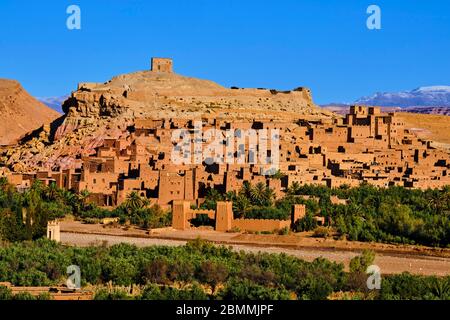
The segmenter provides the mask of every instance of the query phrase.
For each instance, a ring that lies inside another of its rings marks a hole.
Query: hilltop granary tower
[[[151,71],[155,72],[172,73],[173,73],[173,63],[172,59],[168,58],[155,58],[155,57],[151,59]]]

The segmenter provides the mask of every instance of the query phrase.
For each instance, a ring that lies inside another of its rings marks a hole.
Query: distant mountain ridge
[[[36,97],[37,100],[46,105],[54,110],[59,111],[57,112],[63,113],[62,106],[63,102],[68,99],[69,96],[67,95],[62,95],[64,96],[43,97]]]
[[[390,107],[415,107],[419,106],[436,107],[450,107],[450,86],[428,86],[418,88],[411,91],[391,92],[393,93],[385,92],[378,92],[373,95],[360,98],[354,103],[357,104],[376,105]]]
[[[352,104],[361,105],[365,105],[380,106],[386,112],[398,111],[415,113],[430,114],[450,115],[450,86],[425,86],[410,91],[390,92],[378,92],[370,96],[362,97],[358,99]],[[331,104],[322,105],[322,107],[328,110],[339,114],[343,114],[347,113],[350,104],[330,103]]]

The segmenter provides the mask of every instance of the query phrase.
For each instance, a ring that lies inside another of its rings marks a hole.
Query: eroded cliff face
[[[310,90],[306,88],[298,88],[291,91],[281,91],[262,89],[228,89],[210,81],[186,77],[177,74],[145,71],[117,76],[105,83],[82,83],[63,104],[64,118],[37,132],[22,139],[19,146],[8,150],[0,158],[0,162],[16,172],[23,172],[41,170],[77,168],[80,164],[80,157],[94,153],[95,148],[102,145],[105,138],[129,137],[128,128],[136,118],[184,118],[197,119],[206,118],[231,119],[284,119],[333,117],[332,113],[320,109],[313,103]]]

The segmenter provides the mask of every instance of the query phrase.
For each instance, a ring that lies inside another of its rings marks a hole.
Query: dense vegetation
[[[13,186],[9,185],[5,179],[0,179],[0,238],[11,241],[30,240],[39,238],[46,234],[47,221],[64,216],[81,208],[83,202],[81,194],[79,199],[71,193],[58,189],[53,185],[47,188],[41,182],[35,182],[30,189],[22,193],[17,192]]]
[[[57,188],[54,183],[47,186],[36,180],[29,189],[23,192],[19,192],[3,178],[0,178],[0,239],[11,241],[34,240],[45,235],[48,221],[63,217],[70,214],[86,222],[97,222],[100,218],[113,217],[118,217],[121,223],[129,222],[143,228],[153,228],[171,225],[171,214],[162,210],[159,206],[150,206],[146,199],[142,198],[135,192],[129,194],[125,202],[115,210],[105,210],[89,202],[89,194],[86,190],[78,194]]]
[[[450,245],[450,185],[442,189],[415,190],[399,187],[379,188],[364,183],[360,187],[350,188],[346,187],[331,189],[326,187],[309,185],[305,186],[294,185],[290,188],[286,197],[275,204],[282,208],[288,208],[293,203],[305,201],[309,214],[319,213],[324,216],[331,218],[331,225],[336,231],[345,236],[350,240],[418,244],[446,247]],[[331,195],[347,200],[347,204],[332,204],[330,200]],[[318,202],[308,200],[298,199],[296,195],[307,195],[319,198]]]
[[[217,201],[233,201],[233,210],[235,218],[274,219],[279,219],[284,220],[290,218],[291,211],[283,208],[278,208],[275,202],[275,195],[274,191],[263,183],[258,183],[253,186],[249,182],[244,182],[243,186],[239,192],[232,191],[225,194],[222,194],[218,191],[214,189],[209,189],[205,197],[205,201],[201,206],[201,208],[208,209],[215,209]]]
[[[344,187],[331,189],[324,186],[307,185],[303,186],[294,183],[282,199],[275,200],[274,191],[261,182],[253,186],[246,182],[240,191],[223,194],[213,189],[209,190],[202,208],[215,210],[216,202],[222,200],[233,201],[233,209],[236,218],[289,219],[293,204],[306,204],[307,215],[296,223],[296,231],[307,231],[316,229],[316,223],[313,217],[319,214],[326,217],[330,227],[340,235],[350,240],[416,244],[445,247],[450,245],[450,185],[442,189],[414,190],[401,187],[378,188],[365,184],[354,188]],[[89,193],[85,191],[78,194],[59,189],[53,184],[45,186],[37,180],[29,189],[22,193],[17,192],[5,179],[0,179],[0,237],[10,241],[31,240],[44,236],[47,221],[70,214],[86,222],[95,222],[104,217],[118,217],[121,223],[127,222],[145,228],[156,228],[171,225],[171,213],[163,211],[158,205],[150,206],[148,200],[133,192],[129,194],[125,202],[114,210],[106,210],[89,203]],[[331,195],[347,200],[347,204],[333,204],[330,200]],[[195,221],[199,224],[208,224],[208,221]]]
[[[450,185],[442,189],[415,190],[399,187],[379,188],[366,184],[354,188],[344,187],[332,189],[324,186],[310,185],[301,186],[294,183],[282,199],[274,200],[274,191],[260,183],[254,186],[246,183],[238,193],[230,192],[223,195],[214,190],[210,190],[203,206],[207,208],[214,208],[217,201],[222,200],[232,200],[235,217],[271,219],[289,219],[293,204],[305,204],[307,209],[307,216],[296,223],[296,231],[309,231],[315,229],[316,223],[313,217],[319,214],[327,218],[331,227],[341,235],[350,240],[416,244],[445,247],[450,245]],[[347,199],[347,204],[333,204],[329,196],[336,196],[341,199]]]
[[[0,179],[0,237],[5,241],[0,246],[0,282],[7,281],[19,286],[46,286],[65,283],[67,266],[74,264],[81,267],[83,285],[89,284],[101,286],[110,282],[118,286],[137,284],[143,288],[141,294],[132,296],[120,289],[111,290],[99,289],[96,294],[95,299],[324,299],[331,298],[374,299],[450,299],[450,278],[426,277],[407,274],[384,276],[381,290],[367,290],[365,269],[373,260],[373,255],[367,252],[351,261],[350,272],[344,272],[343,265],[320,259],[308,262],[283,254],[254,254],[234,251],[196,240],[183,247],[149,247],[140,249],[132,245],[122,244],[111,247],[97,247],[79,248],[63,246],[41,238],[45,234],[47,221],[70,214],[87,222],[106,217],[118,217],[122,223],[128,222],[146,228],[170,225],[171,216],[136,193],[131,193],[123,204],[114,210],[108,211],[89,203],[87,191],[76,194],[36,182],[25,192],[18,192],[4,179]],[[294,184],[282,199],[275,200],[274,191],[262,184],[245,184],[238,193],[231,192],[223,195],[211,189],[202,208],[214,208],[218,200],[232,200],[236,217],[288,219],[294,203],[306,204],[307,215],[295,224],[298,231],[315,230],[318,235],[329,232],[325,228],[317,229],[313,217],[319,214],[327,217],[332,229],[351,240],[405,243],[417,243],[436,246],[448,246],[450,239],[450,187],[439,190],[413,190],[397,187],[382,189],[363,184],[359,187],[331,189],[320,186],[301,186]],[[6,287],[0,287],[0,299],[49,299],[48,295],[33,297],[28,294],[13,295]],[[331,204],[330,195],[347,200],[347,204]]]
[[[369,291],[366,285],[367,276],[364,272],[373,259],[373,254],[367,252],[351,261],[351,272],[344,272],[343,265],[331,262],[321,258],[308,262],[283,254],[251,253],[237,252],[222,246],[217,246],[198,240],[193,241],[184,246],[176,247],[156,246],[141,248],[126,244],[121,244],[110,247],[96,247],[80,248],[63,246],[47,240],[42,239],[32,242],[21,242],[0,245],[0,282],[8,281],[17,286],[47,286],[65,282],[67,266],[74,264],[80,266],[83,284],[101,285],[111,281],[113,285],[126,286],[133,284],[144,286],[139,296],[130,297],[121,290],[110,291],[103,289],[97,291],[95,299],[260,299],[326,299],[335,294],[346,292],[358,293],[360,299],[450,299],[450,277],[445,278],[413,276],[408,274],[384,277],[381,290]],[[9,298],[7,290],[0,288],[0,297]]]
[[[135,191],[129,194],[124,202],[119,206],[112,210],[105,209],[93,206],[93,209],[82,212],[80,217],[84,222],[91,223],[98,223],[100,219],[114,217],[119,218],[119,222],[122,224],[129,223],[145,229],[152,228],[158,228],[168,226],[170,226],[172,222],[172,217],[171,212],[164,211],[160,206],[156,205],[150,206],[150,202],[146,198],[142,197]]]

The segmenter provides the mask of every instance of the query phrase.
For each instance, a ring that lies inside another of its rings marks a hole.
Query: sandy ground
[[[309,261],[321,257],[344,264],[347,268],[351,259],[360,253],[362,249],[369,248],[376,252],[375,264],[381,268],[381,272],[386,274],[399,273],[407,271],[414,274],[435,275],[450,275],[450,257],[448,249],[436,249],[414,246],[401,246],[342,241],[309,238],[308,235],[291,235],[287,236],[269,235],[253,235],[217,232],[210,230],[200,230],[196,229],[183,231],[170,229],[156,230],[152,232],[136,229],[125,230],[120,228],[112,228],[99,225],[89,225],[76,222],[62,222],[61,227],[61,240],[64,244],[83,246],[105,243],[111,245],[123,242],[130,243],[141,247],[145,246],[160,245],[177,246],[185,244],[187,240],[200,237],[204,239],[231,246],[235,250],[242,250],[251,252],[285,253]]]
[[[398,116],[404,121],[407,128],[411,128],[415,130],[413,130],[420,138],[433,140],[436,146],[450,150],[450,136],[448,128],[450,125],[450,116],[440,115],[426,114],[404,113],[397,113]]]

